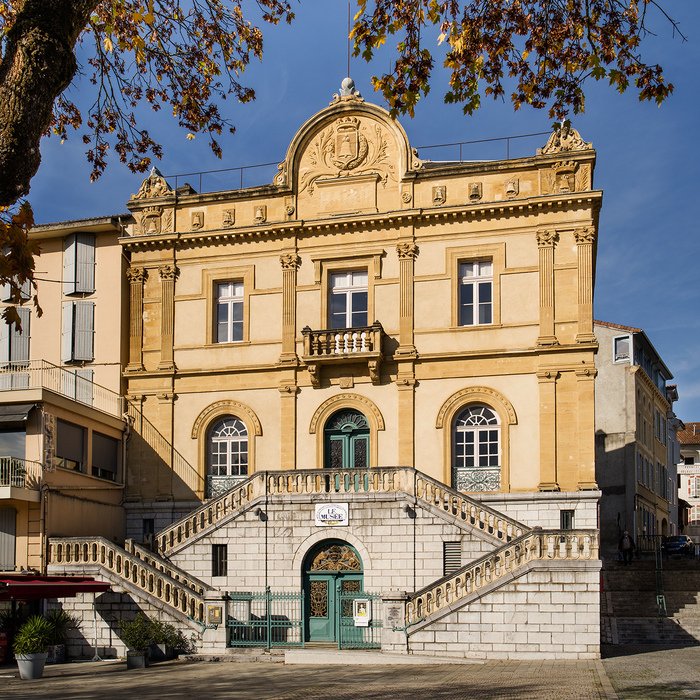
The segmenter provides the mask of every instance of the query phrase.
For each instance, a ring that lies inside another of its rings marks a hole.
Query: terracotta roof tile
[[[640,333],[644,331],[639,328],[632,327],[599,320],[594,320],[594,324],[635,333]]]
[[[681,444],[696,444],[700,443],[700,422],[684,422],[685,426],[685,430],[679,431],[677,434],[679,440]]]

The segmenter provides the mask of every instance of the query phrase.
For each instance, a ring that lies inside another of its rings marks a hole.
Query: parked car
[[[695,544],[689,536],[686,535],[670,536],[662,543],[662,549],[664,554],[669,557],[678,555],[681,556],[691,557],[695,556],[696,550]]]

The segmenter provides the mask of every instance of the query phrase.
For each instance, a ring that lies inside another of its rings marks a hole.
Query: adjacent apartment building
[[[595,320],[594,326],[599,349],[596,359],[596,478],[602,492],[600,525],[601,531],[601,550],[604,556],[617,557],[617,542],[625,530],[631,532],[641,550],[652,550],[662,536],[679,534],[676,465],[678,461],[679,445],[676,431],[681,424],[673,411],[673,404],[678,398],[677,387],[666,383],[674,378],[642,329]]]
[[[678,436],[680,443],[680,457],[678,465],[678,494],[688,505],[686,516],[685,534],[689,535],[696,543],[700,541],[700,422],[687,422],[684,430],[679,431]]]
[[[497,658],[554,655],[564,658],[595,658],[599,651],[598,489],[595,471],[593,277],[601,193],[592,186],[596,152],[572,129],[564,127],[527,158],[474,163],[422,161],[401,127],[384,109],[364,102],[348,78],[330,105],[310,118],[296,133],[271,185],[207,194],[172,186],[155,168],[127,204],[131,215],[112,223],[104,274],[98,260],[95,287],[102,295],[101,274],[114,276],[114,327],[109,388],[124,390],[126,421],[103,433],[114,439],[125,430],[126,464],[113,483],[122,486],[126,543],[102,530],[51,536],[47,551],[50,573],[99,572],[121,596],[195,630],[203,649],[273,643],[253,602],[271,590],[288,597],[277,645],[316,643],[347,645],[354,601],[359,595],[373,610],[359,644],[406,652]],[[107,613],[119,602],[97,600],[99,636],[112,652],[119,651]],[[86,469],[72,470],[96,488],[113,482]],[[63,372],[93,364],[55,357]],[[90,233],[77,223],[54,244],[64,252],[72,231]],[[81,294],[60,296],[63,306],[93,299]],[[97,427],[62,419],[85,428],[87,444]]]

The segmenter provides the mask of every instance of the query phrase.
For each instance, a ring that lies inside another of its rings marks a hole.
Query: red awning
[[[74,597],[77,593],[88,592],[102,593],[110,589],[110,584],[87,577],[69,577],[24,575],[20,574],[12,575],[0,575],[0,600],[32,600],[37,599]]]

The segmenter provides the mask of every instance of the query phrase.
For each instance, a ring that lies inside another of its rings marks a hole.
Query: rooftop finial
[[[355,87],[355,83],[353,79],[349,77],[343,78],[343,80],[338,94],[334,94],[334,100],[329,104],[333,104],[342,100],[354,99],[362,101],[363,99],[359,91]]]

